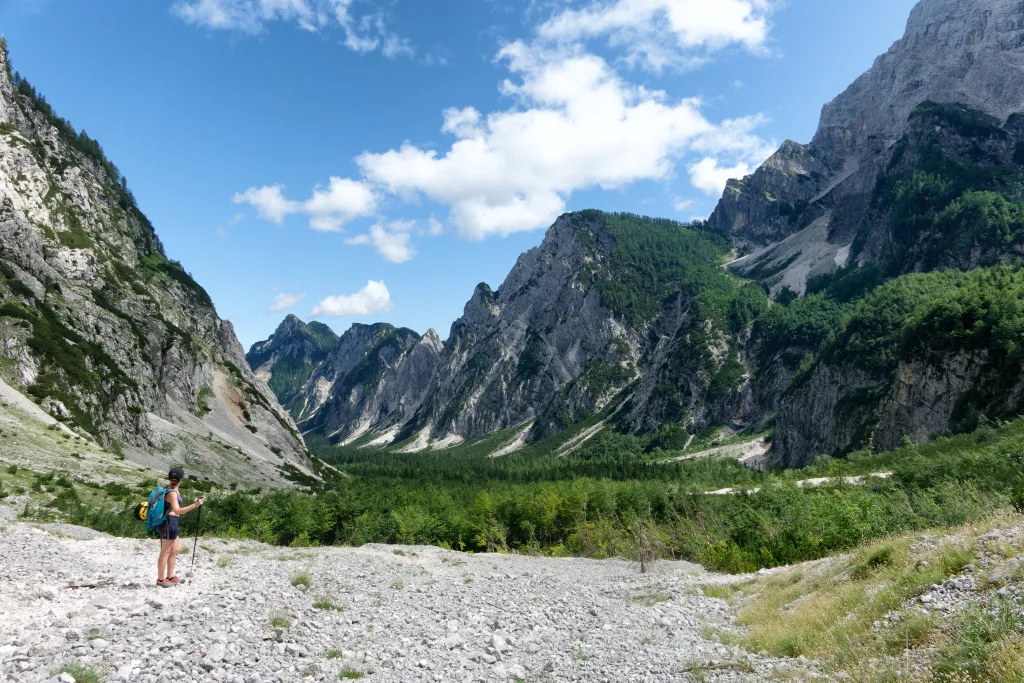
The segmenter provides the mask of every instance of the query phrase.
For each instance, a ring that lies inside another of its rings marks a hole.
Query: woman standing
[[[178,489],[186,473],[179,467],[174,467],[169,471],[168,476],[170,485],[165,495],[164,505],[167,512],[167,518],[157,527],[158,535],[161,541],[161,548],[158,560],[158,573],[157,586],[168,587],[179,584],[180,580],[173,574],[180,544],[179,533],[180,515],[190,512],[204,503],[204,498],[198,498],[193,504],[182,507],[184,501]]]

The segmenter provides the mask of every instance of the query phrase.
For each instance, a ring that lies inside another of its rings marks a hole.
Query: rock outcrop
[[[397,329],[387,324],[365,325],[356,324],[343,334],[335,348],[307,383],[295,405],[303,432],[315,433],[349,444],[366,435],[384,444],[390,442],[400,427],[409,421],[424,401],[443,352],[443,344],[437,333],[430,329],[423,337],[406,328]]]
[[[709,220],[709,227],[730,236],[745,257],[732,266],[742,274],[765,282],[776,294],[784,288],[803,294],[809,281],[851,264],[884,263],[890,254],[869,247],[886,242],[889,225],[878,217],[876,184],[902,147],[900,143],[921,121],[912,115],[924,102],[963,107],[985,113],[1000,124],[1024,108],[1024,10],[1018,0],[923,0],[913,9],[904,35],[842,94],[823,107],[818,131],[808,146],[789,141],[750,177],[729,181],[722,200]]]
[[[98,143],[61,120],[26,81],[13,78],[5,49],[0,49],[0,372],[3,378],[90,437],[149,464],[184,463],[193,473],[230,481],[282,481],[284,465],[308,466],[305,446],[292,421],[267,386],[252,373],[230,323],[219,318],[206,291],[177,262],[170,260],[116,168],[104,155]]]
[[[613,242],[603,229],[600,215],[569,214],[559,218],[547,233],[542,244],[521,256],[497,292],[485,284],[478,285],[461,318],[453,324],[441,363],[425,403],[408,429],[427,430],[434,439],[478,437],[535,419],[534,437],[545,436],[603,407],[612,396],[635,378],[633,369],[642,340],[637,331],[622,323],[603,302],[594,279],[604,275]],[[614,377],[608,387],[587,382],[587,369],[611,367]]]
[[[289,315],[268,340],[254,344],[246,355],[246,360],[258,378],[266,382],[283,406],[289,407],[314,372],[328,356],[338,341],[338,336],[327,326],[318,322],[305,323],[293,315]]]

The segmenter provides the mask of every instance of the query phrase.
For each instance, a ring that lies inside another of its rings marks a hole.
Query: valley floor
[[[98,680],[131,681],[162,680],[251,682],[317,680],[364,677],[373,681],[677,681],[681,680],[750,681],[813,676],[806,661],[760,657],[707,638],[716,629],[730,629],[734,617],[723,600],[703,596],[700,586],[718,580],[734,582],[736,577],[718,577],[686,562],[660,562],[646,575],[630,562],[456,553],[435,548],[381,546],[287,549],[246,541],[201,539],[192,583],[165,590],[154,585],[157,542],[118,538],[70,525],[37,525],[15,520],[20,501],[11,497],[0,508],[0,562],[5,578],[0,584],[0,681],[55,681],[61,669],[76,665],[99,674]],[[185,553],[178,560],[178,575],[187,577],[191,558]]]

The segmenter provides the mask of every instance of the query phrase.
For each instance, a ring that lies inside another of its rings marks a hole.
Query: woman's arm
[[[166,503],[169,503],[174,514],[179,516],[191,511],[200,506],[205,502],[204,498],[197,499],[193,504],[183,507],[179,507],[177,492],[173,491],[167,493]]]

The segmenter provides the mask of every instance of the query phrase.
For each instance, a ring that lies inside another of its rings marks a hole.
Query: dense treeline
[[[586,220],[603,223],[604,230],[614,241],[609,260],[607,275],[596,280],[604,305],[633,324],[640,325],[654,318],[662,312],[666,298],[680,291],[690,296],[700,320],[712,320],[720,330],[740,331],[769,306],[767,294],[761,285],[751,284],[741,288],[740,281],[721,267],[732,246],[724,236],[706,230],[701,222],[684,224],[625,213],[605,213],[594,211],[584,211],[575,215],[581,228]]]
[[[805,357],[827,362],[855,362],[858,366],[884,374],[892,372],[900,361],[935,353],[971,352],[988,361],[1010,370],[1018,367],[1022,359],[1021,340],[1024,336],[1024,265],[1016,264],[968,271],[951,270],[905,275],[874,288],[869,294],[843,303],[823,292],[805,297],[786,306],[775,305],[755,321],[753,333],[757,341],[757,356],[752,359],[755,369],[780,352],[803,352]]]
[[[262,494],[235,492],[211,495],[203,514],[204,532],[295,546],[330,544],[395,543],[431,544],[471,551],[507,551],[600,557],[636,555],[638,521],[644,520],[663,556],[694,560],[725,571],[743,571],[811,559],[892,533],[962,523],[1024,501],[1024,420],[997,428],[985,427],[972,434],[943,438],[922,447],[907,442],[896,452],[876,455],[861,452],[844,461],[824,459],[803,471],[757,475],[760,492],[708,496],[675,480],[578,477],[520,484],[500,479],[464,481],[452,476],[424,480],[403,478],[405,463],[389,474],[383,466],[371,476],[332,477],[329,485],[314,492],[278,491]],[[82,504],[75,493],[63,493],[53,505],[69,514],[72,521],[116,533],[141,534],[140,524],[130,518],[129,508],[152,481],[139,488],[116,491],[122,501],[118,510]],[[892,479],[871,479],[864,485],[829,485],[818,488],[797,488],[794,480],[814,476],[835,476],[884,469],[895,471]],[[686,465],[696,472],[689,479],[709,487],[742,479],[729,465],[705,461]]]
[[[1019,135],[1019,121],[1011,117],[1004,128],[996,118],[961,105],[924,102],[911,114],[911,129],[897,144],[888,169],[879,178],[872,199],[873,209],[879,219],[887,222],[892,242],[885,266],[889,275],[919,270],[929,270],[963,262],[963,256],[977,247],[996,255],[1024,237],[1022,190],[1024,186],[1024,140]],[[862,245],[858,240],[853,247],[853,258],[857,256]],[[990,255],[980,257],[989,264],[996,262]]]

